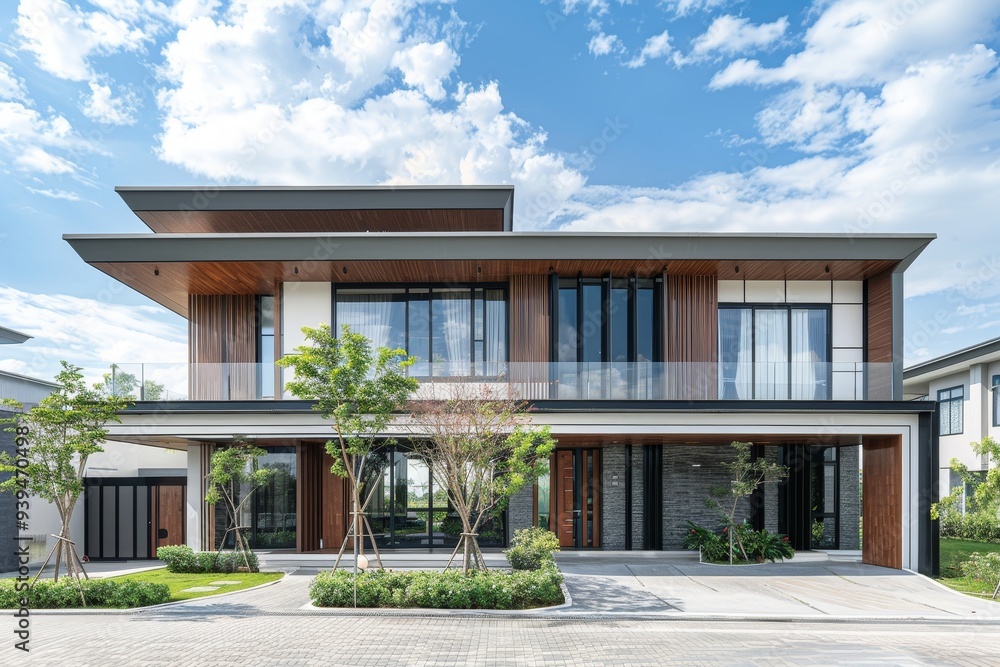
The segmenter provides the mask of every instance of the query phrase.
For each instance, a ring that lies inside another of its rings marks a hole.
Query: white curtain
[[[503,299],[503,292],[499,290],[485,290],[485,341],[486,374],[492,376],[498,375],[502,372],[507,359],[506,342],[506,305]]]
[[[815,395],[817,378],[815,373],[814,358],[809,339],[810,328],[809,311],[805,310],[792,310],[792,354],[791,358],[792,366],[792,386],[791,397],[796,400],[812,400]]]
[[[722,364],[719,397],[727,400],[752,399],[753,355],[753,311],[749,309],[727,309],[719,310],[719,357]]]
[[[776,310],[757,309],[755,315],[754,343],[755,351],[754,383],[755,387],[754,395],[755,399],[788,399],[788,310]]]
[[[392,309],[393,305],[392,295],[386,294],[347,294],[338,297],[337,310],[337,329],[335,333],[339,335],[341,329],[344,324],[348,325],[352,331],[364,335],[371,341],[373,348],[387,346],[390,342]]]
[[[440,353],[446,363],[443,374],[454,375],[464,375],[469,373],[471,344],[470,334],[471,302],[468,291],[463,293],[445,294],[436,297],[439,307],[435,313],[435,319],[440,315],[440,321],[434,321],[434,327],[442,332],[446,350],[435,350],[435,357]]]

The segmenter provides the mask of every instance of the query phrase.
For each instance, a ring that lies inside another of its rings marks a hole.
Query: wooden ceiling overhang
[[[64,237],[84,261],[186,318],[189,294],[272,294],[277,283],[299,281],[347,283],[464,282],[506,282],[511,275],[607,276],[713,275],[723,280],[862,280],[890,270],[903,270],[932,239],[934,235],[880,235],[672,234],[612,234],[555,232],[447,233],[317,234],[198,234],[68,235]]]
[[[154,233],[230,234],[253,233],[358,233],[381,232],[498,232],[512,230],[513,186],[472,186],[450,187],[424,186],[372,187],[160,187],[117,187],[116,191],[130,208]]]

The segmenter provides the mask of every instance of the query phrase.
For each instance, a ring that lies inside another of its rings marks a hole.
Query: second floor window
[[[993,375],[991,384],[993,411],[993,426],[1000,426],[1000,375]]]
[[[771,306],[733,306],[720,306],[719,321],[720,398],[729,400],[764,399],[822,400],[829,398],[830,356],[830,312],[827,307]]]
[[[964,385],[938,391],[938,400],[940,404],[940,435],[954,435],[961,434],[964,429],[963,419],[964,399]]]
[[[500,288],[436,287],[381,288],[337,288],[336,293],[336,323],[338,332],[344,324],[369,338],[374,347],[402,348],[418,360],[410,369],[411,374],[422,377],[440,376],[495,375],[502,371],[502,365],[507,359],[506,291]]]

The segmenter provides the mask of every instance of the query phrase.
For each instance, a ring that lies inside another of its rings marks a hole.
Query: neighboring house
[[[348,512],[343,481],[328,473],[331,461],[322,446],[332,431],[308,403],[286,395],[275,360],[304,342],[302,326],[348,324],[380,345],[402,346],[419,359],[410,371],[423,381],[417,398],[446,395],[450,384],[474,382],[508,387],[530,402],[533,423],[549,425],[559,442],[548,477],[515,499],[484,539],[502,545],[512,530],[533,524],[551,527],[565,548],[680,549],[688,520],[715,524],[703,502],[712,486],[726,485],[731,440],[752,441],[755,455],[783,462],[792,470],[787,481],[758,493],[740,511],[755,525],[788,534],[796,547],[862,548],[864,562],[931,573],[937,568],[937,536],[928,505],[937,495],[936,403],[902,401],[902,276],[934,235],[778,234],[640,234],[513,231],[513,187],[223,188],[118,188],[120,195],[153,234],[65,236],[83,260],[189,320],[189,364],[118,364],[123,370],[154,380],[187,400],[142,401],[124,413],[111,438],[187,450],[186,517],[162,519],[169,535],[186,528],[186,543],[197,549],[217,548],[224,532],[219,513],[204,503],[204,474],[213,448],[239,434],[251,436],[269,452],[262,463],[279,471],[248,509],[244,521],[257,547],[328,551],[342,544]],[[402,420],[392,430],[401,443],[387,452],[370,519],[382,546],[427,548],[455,544],[445,495],[423,463],[409,452]],[[105,541],[136,530],[125,519],[103,527]],[[864,495],[859,499],[859,459],[863,459]],[[863,546],[857,529],[864,505]],[[159,508],[177,500],[159,495]],[[153,546],[167,542],[156,532]]]
[[[949,494],[951,489],[963,486],[960,477],[950,469],[950,460],[957,459],[967,466],[970,471],[986,472],[991,464],[987,455],[977,456],[969,443],[981,441],[986,437],[1000,438],[1000,337],[912,366],[904,370],[904,397],[939,402],[940,416],[938,431],[940,438],[940,473],[939,492],[941,496]],[[967,490],[963,488],[963,497]]]
[[[39,501],[35,500],[28,509],[27,530],[19,530],[17,519],[17,501],[14,495],[0,492],[0,545],[6,545],[0,549],[0,572],[8,572],[16,570],[18,566],[18,560],[15,548],[15,539],[19,536],[32,536],[38,533],[45,535],[38,528],[47,525],[44,519],[44,509],[39,506]],[[17,401],[28,407],[36,404],[51,393],[58,386],[53,383],[0,370],[0,398],[9,398]],[[0,326],[0,345],[25,343],[31,336]],[[14,456],[16,451],[14,434],[6,432],[10,424],[0,424],[0,450]],[[35,547],[29,547],[33,557],[44,550],[44,538],[39,538]],[[0,418],[11,418],[14,414],[0,407]],[[0,473],[0,478],[7,478],[7,473]]]
[[[103,515],[106,521],[114,521],[121,509],[115,501],[120,489],[138,488],[140,492],[152,484],[170,484],[182,489],[186,480],[186,456],[181,452],[157,447],[141,446],[124,442],[106,442],[101,446],[105,450],[90,457],[85,471],[86,499],[78,503],[71,522],[71,535],[81,555],[85,555],[84,543],[89,527],[93,543],[111,549],[111,536],[102,535],[98,529],[103,524],[98,517]],[[59,533],[60,521],[58,512],[53,504],[34,497],[29,500],[27,530],[20,530],[20,536],[30,538],[31,563],[36,564],[43,560],[54,543],[53,533]],[[0,398],[12,398],[30,409],[59,387],[55,383],[0,370]],[[13,546],[13,537],[18,534],[14,495],[0,493],[0,543]],[[2,548],[0,552],[0,573],[17,569],[16,554],[12,548]],[[20,344],[31,337],[0,326],[0,344]],[[14,455],[14,436],[0,428],[0,448]],[[10,417],[14,414],[0,409],[0,417]],[[89,514],[83,510],[87,499],[90,510]],[[184,510],[178,505],[176,513],[181,516]],[[150,521],[140,514],[137,519]]]

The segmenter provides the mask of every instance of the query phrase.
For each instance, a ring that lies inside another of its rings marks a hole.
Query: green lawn
[[[127,579],[157,583],[162,583],[168,585],[171,595],[171,601],[178,601],[219,594],[248,588],[276,580],[284,576],[282,572],[252,573],[231,573],[227,574],[217,573],[184,574],[170,573],[164,568],[115,577],[115,579]],[[241,583],[221,586],[216,591],[202,592],[181,592],[186,589],[194,587],[207,586],[216,581],[237,581]]]
[[[994,543],[986,543],[955,539],[940,539],[940,557],[941,569],[940,582],[955,590],[963,593],[990,596],[993,592],[997,582],[985,582],[969,579],[962,576],[959,566],[972,552],[1000,552],[1000,544]]]

